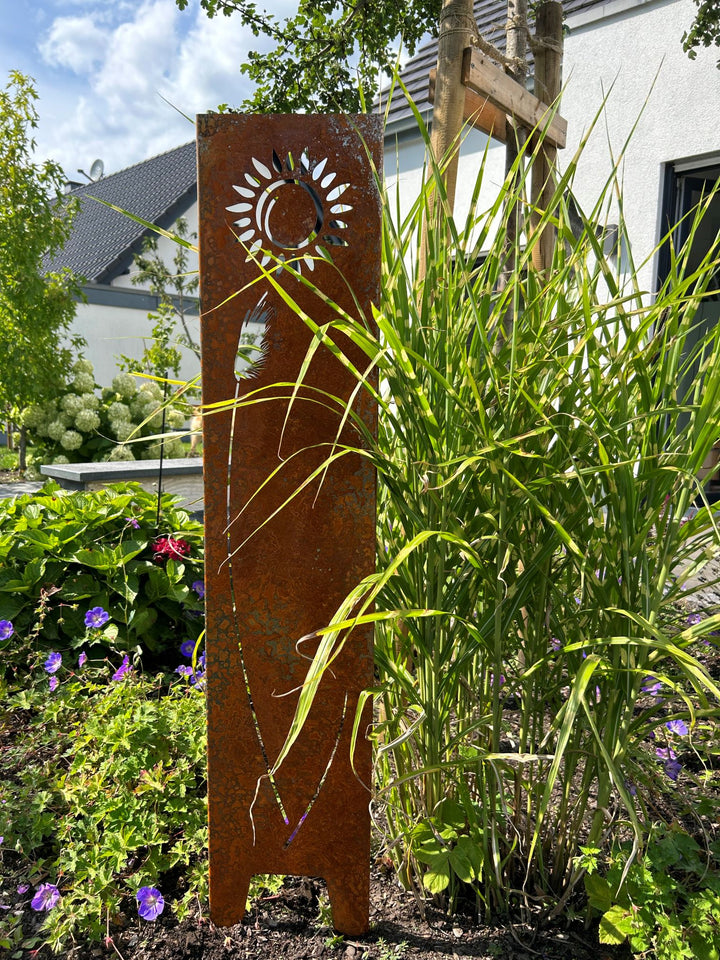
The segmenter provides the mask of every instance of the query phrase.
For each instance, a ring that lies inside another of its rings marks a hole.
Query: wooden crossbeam
[[[470,123],[476,128],[502,142],[506,142],[507,130],[506,114],[491,103],[486,96],[481,96],[466,87],[463,111],[463,120]],[[429,80],[429,102],[434,103],[435,97],[436,69],[431,69]]]
[[[551,145],[557,148],[565,148],[567,133],[567,121],[557,114],[551,115],[550,108],[505,73],[476,48],[469,47],[464,51],[463,66],[463,82],[466,88],[466,105],[469,94],[488,102],[524,125],[532,128],[538,126],[545,130],[545,140]],[[499,139],[506,139],[493,133]]]

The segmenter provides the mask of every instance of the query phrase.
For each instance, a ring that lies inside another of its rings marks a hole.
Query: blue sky
[[[34,77],[38,88],[40,122],[36,134],[38,160],[50,157],[62,165],[69,179],[83,180],[76,168],[89,172],[93,159],[102,158],[107,174],[193,139],[194,127],[161,98],[165,98],[190,117],[223,103],[237,105],[249,94],[248,80],[238,71],[246,53],[259,43],[235,18],[221,16],[210,21],[195,0],[181,13],[173,0],[0,0],[0,81],[5,87],[9,71],[15,69]],[[294,0],[268,0],[267,7],[278,15],[296,10]]]

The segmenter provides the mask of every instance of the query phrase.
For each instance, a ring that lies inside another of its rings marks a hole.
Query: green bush
[[[60,685],[56,692],[48,696],[45,676],[6,700],[4,750],[0,766],[0,833],[3,837],[2,872],[3,903],[20,895],[15,912],[0,917],[0,949],[10,952],[48,943],[56,951],[78,934],[100,940],[109,926],[137,921],[136,892],[145,885],[163,890],[173,911],[182,917],[195,897],[207,900],[205,745],[205,702],[201,691],[183,680],[168,688],[163,681],[127,675],[115,682],[98,682],[100,671],[85,667],[82,675]],[[46,913],[33,913],[30,901],[42,884],[50,884],[60,893],[56,904]],[[23,737],[8,738],[7,732],[21,725]],[[32,929],[34,922],[42,921],[43,930]]]
[[[65,494],[55,483],[47,483],[39,494],[0,501],[0,624],[12,624],[0,632],[0,652],[7,671],[20,672],[52,651],[63,653],[84,649],[91,660],[115,651],[143,657],[145,662],[175,667],[180,644],[197,641],[203,627],[203,526],[174,505],[174,498],[163,493],[158,527],[157,497],[135,484],[119,484],[97,492]],[[87,624],[88,611],[100,608],[109,616],[96,626]]]
[[[180,430],[191,414],[190,406],[180,395],[164,405],[162,388],[155,381],[136,377],[128,373],[120,373],[114,378],[111,386],[103,388],[98,398],[92,363],[81,358],[73,367],[73,379],[58,391],[57,398],[27,407],[20,415],[34,449],[33,464],[148,459],[159,457],[160,445],[157,435],[163,431],[163,406],[165,406],[165,431]],[[164,457],[181,457],[186,455],[186,448],[178,436],[170,436],[165,440]]]

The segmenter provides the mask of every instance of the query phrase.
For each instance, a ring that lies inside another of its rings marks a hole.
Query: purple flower
[[[179,665],[174,672],[187,677],[191,676],[193,672],[192,667],[188,665]]]
[[[559,639],[555,637],[551,637],[550,644],[553,651],[558,652],[562,649],[562,643]]]
[[[14,628],[12,622],[8,620],[0,620],[0,641],[9,639],[14,633]]]
[[[104,610],[100,605],[87,611],[84,622],[87,628],[101,628],[110,618],[108,612]]]
[[[87,661],[87,655],[85,651],[82,651],[79,656],[78,661],[78,668],[81,669]]]
[[[138,913],[141,918],[150,921],[154,921],[164,911],[164,899],[159,890],[153,887],[144,886],[139,889],[136,896],[138,907]]]
[[[134,528],[139,529],[140,524],[136,518],[132,517],[126,517],[125,519],[128,524]]]
[[[28,892],[30,885],[26,883],[22,883],[17,886],[17,893],[22,895]]]
[[[630,796],[637,796],[637,789],[635,785],[632,781],[626,779],[624,782],[625,787]]]
[[[672,747],[660,747],[655,749],[655,753],[658,759],[669,760],[676,760],[677,755]]]
[[[662,681],[657,680],[650,676],[646,676],[640,689],[644,693],[651,694],[657,696],[660,690],[663,685]]]
[[[703,618],[700,613],[695,612],[688,615],[686,621],[688,625],[696,625],[702,622]]]
[[[676,759],[668,759],[664,765],[664,770],[666,774],[671,780],[676,781],[683,765]]]
[[[62,664],[62,655],[58,652],[51,652],[44,664],[44,668],[47,673],[52,674],[56,673],[60,668]]]
[[[191,586],[198,596],[199,599],[204,599],[205,595],[205,588],[203,580],[198,580],[193,582]]]
[[[49,688],[51,692],[55,692],[59,684],[59,680],[56,676],[52,676],[49,680]]]
[[[122,680],[130,671],[131,669],[128,656],[126,653],[120,666],[116,671],[111,678],[113,682]]]
[[[31,901],[31,908],[37,911],[49,911],[55,906],[60,898],[60,894],[57,886],[47,883],[41,884]]]
[[[681,719],[676,719],[667,722],[665,725],[667,729],[676,734],[682,736],[687,735],[689,731],[685,722]]]
[[[188,657],[192,657],[194,650],[195,646],[195,642],[191,640],[186,640],[181,644],[180,651],[182,655]]]

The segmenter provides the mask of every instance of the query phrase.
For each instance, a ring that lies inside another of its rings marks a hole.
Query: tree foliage
[[[691,59],[695,59],[697,55],[697,48],[701,46],[708,47],[712,45],[720,46],[720,0],[695,0],[698,10],[696,17],[690,29],[683,36],[683,48]],[[720,68],[720,60],[717,61],[718,68]]]
[[[359,112],[364,102],[370,103],[379,88],[382,73],[390,75],[397,60],[396,38],[401,37],[404,50],[413,54],[420,39],[429,32],[436,35],[442,0],[414,0],[405,4],[394,0],[299,0],[297,14],[283,19],[261,9],[251,0],[200,0],[209,17],[236,15],[258,37],[267,38],[276,45],[270,52],[251,51],[240,69],[257,84],[255,93],[242,107],[260,113],[309,111],[328,112]],[[189,0],[175,0],[181,10],[186,8]]]
[[[30,134],[37,127],[36,92],[33,80],[13,70],[7,85],[0,93],[0,354],[3,360],[0,370],[0,404],[19,407],[53,394],[53,384],[64,380],[75,357],[73,349],[80,342],[67,337],[75,309],[73,295],[79,288],[69,271],[47,274],[43,268],[43,258],[60,250],[69,236],[73,207],[65,201],[63,191],[65,176],[59,165],[49,160],[39,163],[32,161],[36,143]]]

